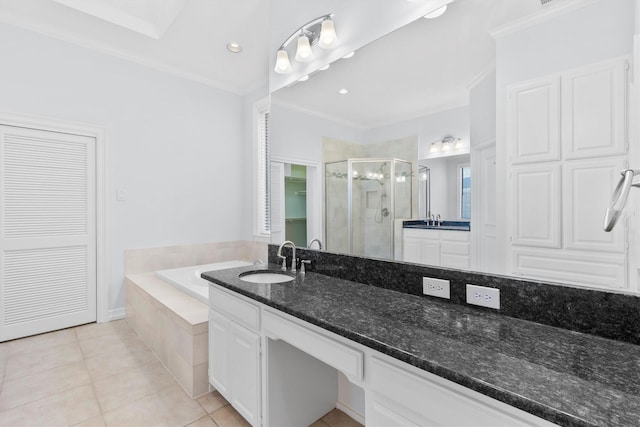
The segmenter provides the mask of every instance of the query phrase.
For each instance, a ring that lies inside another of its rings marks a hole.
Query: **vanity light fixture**
[[[441,7],[425,15],[424,14],[424,18],[429,19],[433,19],[437,18],[441,16],[445,13],[447,9],[447,5],[445,5]]]
[[[298,29],[288,38],[284,42],[278,50],[276,56],[275,72],[281,74],[286,74],[292,71],[291,63],[289,59],[288,46],[296,39],[296,52],[294,57],[297,62],[305,63],[313,60],[314,55],[312,47],[316,45],[324,49],[329,49],[333,47],[337,44],[338,40],[333,19],[334,14],[327,14],[310,21]]]

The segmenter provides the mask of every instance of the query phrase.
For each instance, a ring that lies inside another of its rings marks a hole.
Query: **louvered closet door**
[[[95,138],[0,125],[0,186],[2,193],[0,206],[0,341],[26,336],[90,322],[96,321],[96,244],[95,179]]]

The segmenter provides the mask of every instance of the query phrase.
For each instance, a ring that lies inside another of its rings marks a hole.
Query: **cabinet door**
[[[439,266],[441,265],[440,242],[439,240],[425,239],[421,241],[421,263],[428,265]]]
[[[416,238],[405,237],[403,240],[403,260],[407,262],[421,263],[421,240]]]
[[[253,426],[260,426],[260,336],[239,325],[232,322],[229,329],[229,371],[231,382],[231,405]]]
[[[516,164],[560,160],[560,78],[556,76],[539,79],[532,82],[516,85],[509,88],[508,129],[511,163]]]
[[[512,214],[511,219],[511,239],[513,245],[554,248],[559,248],[561,244],[561,225],[560,217],[561,213],[560,182],[560,165],[544,165],[530,165],[513,167],[511,175],[511,201],[510,205]]]
[[[228,352],[229,342],[229,320],[214,310],[209,310],[209,381],[225,398],[230,399]]]
[[[581,68],[563,75],[562,79],[562,124],[563,146],[566,159],[589,158],[625,154],[627,142],[626,137],[626,78],[627,62],[623,59],[616,60]]]

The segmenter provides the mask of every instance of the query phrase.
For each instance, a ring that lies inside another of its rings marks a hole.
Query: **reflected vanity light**
[[[342,59],[347,59],[351,58],[355,55],[355,51],[353,51],[343,56]]]
[[[341,88],[343,89],[338,90],[338,93],[342,95],[345,95],[349,93],[349,90],[345,88]]]
[[[450,136],[446,136],[441,140],[435,141],[430,144],[429,154],[448,153],[453,151],[456,152],[462,150],[465,146],[461,138],[457,138]]]
[[[276,56],[275,72],[281,74],[286,74],[291,72],[292,68],[287,48],[296,39],[296,52],[294,57],[297,62],[306,63],[312,61],[314,57],[312,46],[316,45],[324,49],[329,49],[335,47],[338,42],[338,37],[335,30],[335,25],[333,21],[333,14],[327,14],[310,21],[299,28],[290,36],[284,42],[278,50]]]

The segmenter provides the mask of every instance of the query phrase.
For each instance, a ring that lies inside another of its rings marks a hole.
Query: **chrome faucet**
[[[430,222],[432,226],[436,225],[435,220],[435,215],[432,213],[431,212],[430,219],[429,217],[430,221]],[[427,225],[429,225],[429,220],[428,223]]]
[[[281,259],[283,259],[283,270],[286,270],[286,257],[282,255],[282,249],[286,246],[291,246],[292,248],[292,264],[291,269],[292,273],[296,273],[296,248],[295,244],[291,241],[285,241],[280,245],[278,249],[277,256]]]
[[[442,216],[438,213],[436,217],[436,224],[434,225],[441,226],[442,222],[441,217]]]
[[[307,248],[311,249],[311,247],[315,241],[316,242],[318,243],[318,250],[322,250],[322,244],[320,240],[321,239],[315,238],[309,242]]]

